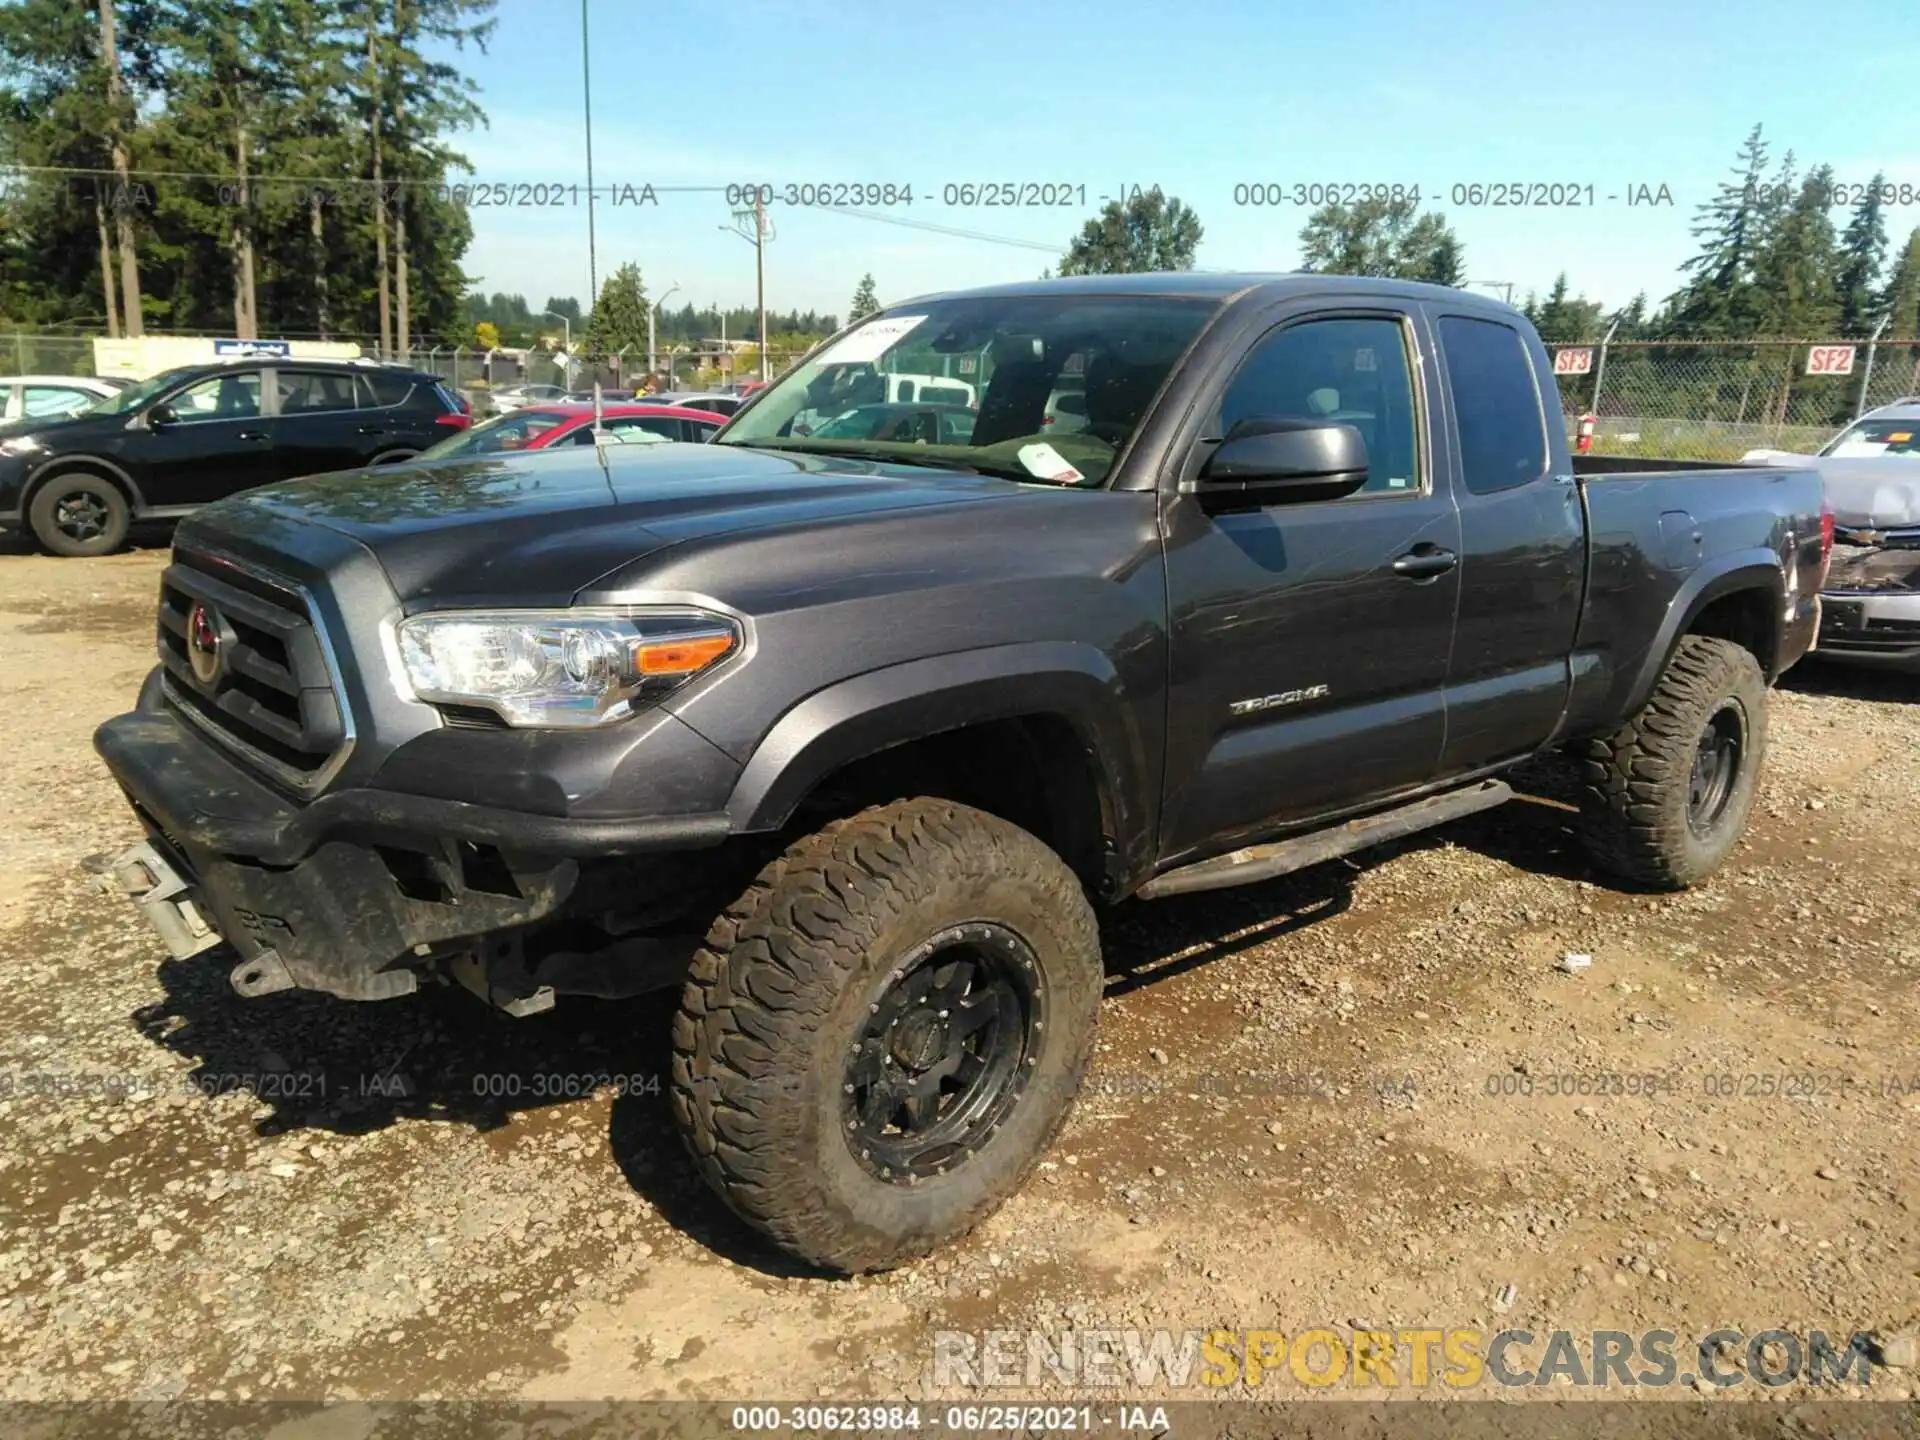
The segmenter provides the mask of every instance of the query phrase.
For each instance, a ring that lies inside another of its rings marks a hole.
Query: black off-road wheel
[[[671,1100],[697,1168],[731,1208],[785,1249],[828,1271],[860,1273],[897,1267],[962,1236],[995,1210],[1023,1182],[1062,1124],[1090,1057],[1103,974],[1092,908],[1072,870],[1034,835],[992,816],[954,803],[918,798],[865,811],[796,842],[715,922],[693,964],[674,1026]]]
[[[127,499],[115,484],[96,475],[80,472],[52,477],[37,489],[27,515],[36,539],[48,552],[65,557],[89,557],[115,552],[125,543],[131,518]]]
[[[1743,831],[1755,797],[1767,739],[1766,684],[1755,657],[1737,643],[1717,638],[1689,635],[1681,640],[1651,698],[1636,716],[1612,736],[1588,742],[1583,757],[1582,838],[1595,863],[1619,877],[1650,889],[1684,889],[1707,876],[1724,861]]]

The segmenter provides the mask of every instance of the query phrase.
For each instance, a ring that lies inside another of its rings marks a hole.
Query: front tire
[[[1583,757],[1582,840],[1598,865],[1631,882],[1663,890],[1683,889],[1706,877],[1722,863],[1743,831],[1755,797],[1767,739],[1766,685],[1757,661],[1747,649],[1723,638],[1684,636],[1649,700],[1637,715],[1612,736],[1588,742]]]
[[[72,558],[98,556],[116,551],[126,542],[131,516],[126,497],[113,482],[83,471],[52,477],[36,490],[27,518],[39,543],[52,554]]]
[[[694,963],[675,1022],[671,1096],[676,1118],[701,1173],[734,1211],[785,1249],[821,1267],[848,1274],[893,1268],[966,1234],[1018,1188],[1062,1124],[1089,1060],[1102,981],[1098,933],[1091,908],[1073,872],[1038,838],[996,817],[946,801],[916,799],[868,810],[796,842],[716,921]]]

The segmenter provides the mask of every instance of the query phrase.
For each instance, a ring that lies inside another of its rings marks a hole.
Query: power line
[[[1061,246],[1046,242],[1027,240],[982,232],[847,207],[829,205],[817,207],[830,213],[960,238],[1056,254],[1060,252]]]

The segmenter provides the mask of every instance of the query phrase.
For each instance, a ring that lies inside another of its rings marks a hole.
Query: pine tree
[[[648,304],[639,266],[631,262],[620,265],[603,283],[600,294],[592,310],[586,334],[588,353],[595,357],[614,355],[626,347],[644,350],[647,340]]]
[[[1889,340],[1920,340],[1920,228],[1916,228],[1910,235],[1897,257],[1878,300],[1878,311],[1889,319],[1885,337]]]
[[[1755,322],[1752,282],[1753,265],[1774,208],[1775,190],[1768,186],[1766,174],[1768,153],[1761,125],[1755,125],[1737,155],[1732,180],[1722,182],[1714,198],[1699,206],[1691,232],[1701,248],[1680,267],[1688,279],[1667,305],[1674,333],[1690,338],[1749,335]]]
[[[123,323],[139,334],[143,311],[139,255],[153,204],[153,186],[129,169],[146,136],[138,116],[152,93],[158,62],[150,18],[143,7],[81,4],[71,0],[16,0],[0,10],[0,161],[21,166],[59,167],[81,172],[70,176],[37,173],[9,189],[7,209],[0,222],[0,302],[9,318],[34,322],[75,321],[99,323],[115,334]]]
[[[1879,289],[1888,243],[1881,189],[1885,182],[1885,174],[1877,173],[1856,208],[1841,238],[1840,270],[1837,279],[1841,334],[1851,337],[1869,334],[1880,317]]]
[[[1466,270],[1463,244],[1449,227],[1434,243],[1413,278],[1436,284],[1457,288],[1465,285]]]
[[[849,305],[849,324],[881,309],[877,298],[874,278],[870,272],[863,276]]]
[[[1839,308],[1833,281],[1839,264],[1828,200],[1835,180],[1831,168],[1820,165],[1800,180],[1791,201],[1774,216],[1754,256],[1752,285],[1758,334],[1779,338],[1812,338],[1828,335],[1837,323]]]

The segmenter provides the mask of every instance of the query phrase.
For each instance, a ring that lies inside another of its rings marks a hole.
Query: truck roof
[[[1247,292],[1260,291],[1275,299],[1290,294],[1418,297],[1445,301],[1511,317],[1521,313],[1515,308],[1490,297],[1451,287],[1388,278],[1333,275],[1310,272],[1252,272],[1226,273],[1186,271],[1069,277],[1004,284],[957,291],[926,293],[887,307],[891,310],[935,299],[966,299],[1042,295],[1051,293],[1229,299]]]

